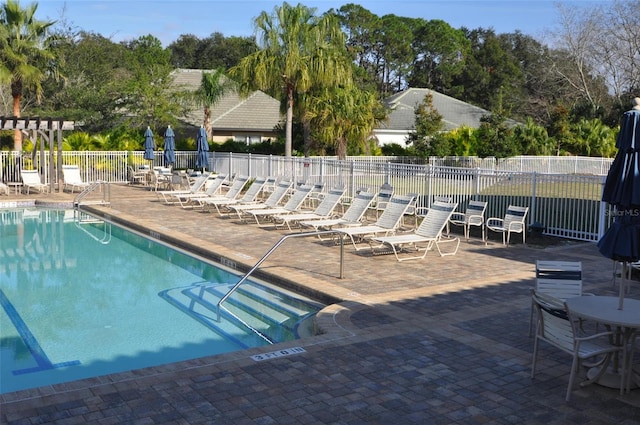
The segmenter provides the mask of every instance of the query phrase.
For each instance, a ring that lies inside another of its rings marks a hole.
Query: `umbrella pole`
[[[631,268],[628,262],[623,262],[622,265],[621,277],[619,287],[619,301],[618,310],[623,310],[624,297],[625,285],[627,283],[631,280]],[[625,283],[625,279],[627,280]]]

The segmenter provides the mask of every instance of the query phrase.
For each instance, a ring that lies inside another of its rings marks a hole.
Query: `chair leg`
[[[573,384],[577,370],[579,361],[579,359],[577,353],[573,355],[573,359],[571,369],[565,400],[568,402],[570,399],[571,393],[573,388]]]
[[[625,392],[629,392],[631,388],[631,380],[633,373],[633,362],[635,350],[636,335],[635,332],[629,337],[630,341],[629,347],[624,346],[624,371],[623,376],[625,377],[624,384]]]
[[[539,341],[536,335],[534,342],[534,345],[532,358],[531,375],[531,379],[533,379],[535,374],[537,358]]]
[[[531,306],[530,316],[529,329],[529,337],[532,337],[533,335],[533,326],[534,308],[534,303],[532,299]]]

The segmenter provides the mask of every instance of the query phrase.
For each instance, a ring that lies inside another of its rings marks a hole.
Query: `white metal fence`
[[[471,168],[477,168],[492,169],[498,171],[531,172],[557,174],[571,174],[606,175],[613,160],[612,158],[605,158],[570,156],[518,156],[498,159],[495,158],[461,157],[446,157],[442,158],[434,157],[429,158],[429,164],[436,166],[449,166]]]
[[[252,176],[287,176],[297,181],[324,182],[327,188],[337,184],[346,184],[349,197],[362,187],[375,192],[384,183],[392,184],[397,194],[418,194],[420,206],[428,207],[435,196],[449,196],[459,203],[459,210],[464,211],[469,200],[488,201],[487,217],[502,217],[510,204],[531,207],[527,223],[543,227],[546,234],[566,238],[596,242],[608,226],[608,206],[600,201],[604,178],[611,160],[567,157],[520,157],[496,161],[474,158],[431,158],[428,164],[418,164],[418,160],[400,157],[350,157],[342,162],[335,157],[287,158],[281,156],[210,152],[207,169],[232,175],[241,174]],[[80,166],[82,178],[86,181],[103,181],[123,184],[128,181],[130,167],[134,169],[142,165],[163,166],[161,154],[153,161],[143,160],[143,152],[62,152],[62,157],[37,154],[33,156],[4,151],[0,153],[0,181],[20,181],[19,169],[39,169],[44,183],[54,186],[62,176],[59,164],[75,164]],[[177,152],[174,169],[194,169],[196,160],[195,151]]]

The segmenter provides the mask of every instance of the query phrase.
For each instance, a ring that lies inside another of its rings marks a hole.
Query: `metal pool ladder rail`
[[[307,232],[288,234],[284,236],[272,247],[268,251],[223,297],[219,300],[216,306],[217,308],[217,321],[220,321],[221,309],[225,309],[228,313],[233,314],[222,305],[237,289],[241,284],[245,282],[262,263],[281,245],[287,240],[291,238],[314,236],[325,234],[338,234],[339,232],[332,230],[327,230],[325,231],[321,231]],[[344,241],[343,237],[339,237],[340,245],[340,267],[339,278],[342,279],[344,274]]]
[[[109,244],[112,238],[111,225],[110,223],[86,213],[81,212],[79,209],[74,209],[74,222],[75,226],[96,241],[104,245]],[[95,230],[93,233],[83,226],[87,224],[92,225],[102,225],[102,235],[99,231],[100,227],[98,226],[94,227],[90,227]]]
[[[103,181],[98,181],[92,183],[86,187],[83,191],[76,195],[73,201],[74,209],[79,209],[80,205],[86,205],[90,204],[99,205],[110,205],[111,193],[110,186],[109,182]],[[98,190],[99,188],[102,195],[102,199],[94,200],[86,200],[87,196]]]

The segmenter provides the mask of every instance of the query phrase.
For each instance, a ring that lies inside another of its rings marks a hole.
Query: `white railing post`
[[[355,160],[351,160],[350,163],[350,173],[349,178],[350,182],[349,186],[351,187],[351,197],[355,197],[356,192],[355,183]]]
[[[536,216],[537,198],[537,174],[535,171],[532,176],[532,197],[531,202],[530,213],[528,218],[529,220],[529,224],[531,224],[535,222],[534,217]]]

